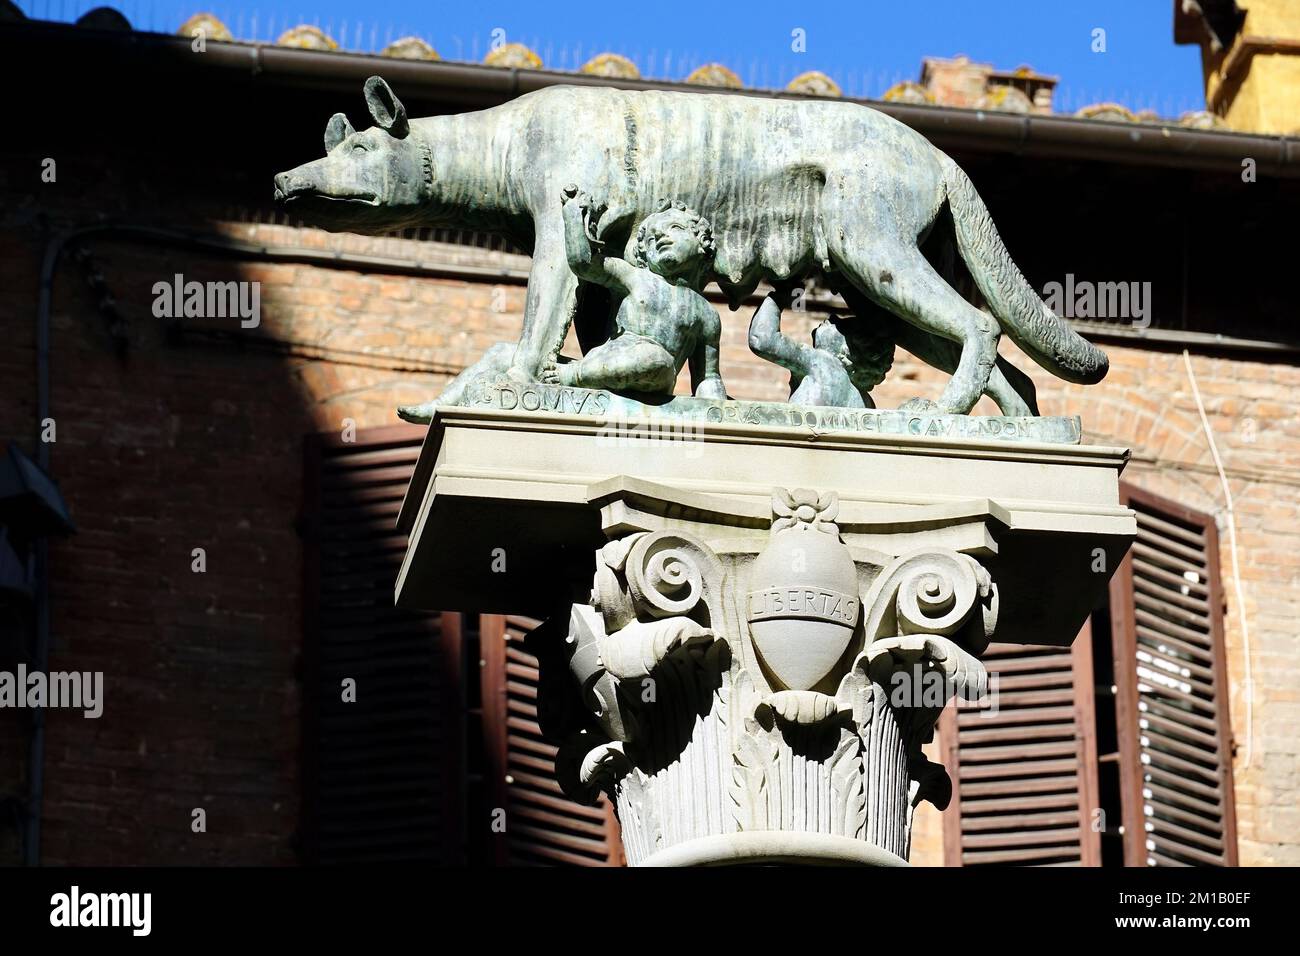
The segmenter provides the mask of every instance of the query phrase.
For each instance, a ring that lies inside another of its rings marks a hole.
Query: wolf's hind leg
[[[960,350],[957,343],[927,333],[878,306],[854,287],[839,290],[857,320],[883,324],[895,343],[923,362],[949,374],[954,373],[959,364]],[[1036,391],[1033,379],[999,354],[984,392],[992,399],[1005,416],[1037,416]]]
[[[960,354],[951,378],[937,404],[943,413],[967,414],[984,391],[995,366],[1000,329],[995,319],[974,307],[946,283],[909,239],[878,236],[869,241],[836,237],[831,254],[848,280],[871,300],[924,333],[939,336],[960,345]]]

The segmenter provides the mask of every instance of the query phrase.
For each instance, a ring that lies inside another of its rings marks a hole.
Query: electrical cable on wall
[[[1245,729],[1245,754],[1242,760],[1241,769],[1247,769],[1251,766],[1253,735],[1253,683],[1249,636],[1241,577],[1241,569],[1236,539],[1234,506],[1232,496],[1219,452],[1208,419],[1193,370],[1189,350],[1183,349],[1183,356],[1189,381],[1214,462],[1216,466],[1225,498],[1229,549],[1232,555],[1234,587],[1240,628],[1242,633],[1244,668],[1243,688],[1246,706]]]

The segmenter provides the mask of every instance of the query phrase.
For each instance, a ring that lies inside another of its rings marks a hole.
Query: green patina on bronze
[[[331,229],[378,233],[419,226],[448,226],[498,232],[533,252],[522,333],[505,366],[508,379],[521,383],[586,374],[586,366],[568,372],[559,350],[579,308],[580,283],[604,282],[614,299],[597,305],[603,314],[581,316],[586,327],[607,332],[586,344],[599,348],[624,334],[642,337],[603,351],[588,367],[598,380],[663,391],[669,367],[698,359],[707,390],[716,395],[725,370],[707,369],[713,332],[688,304],[706,281],[715,281],[735,307],[763,281],[780,288],[816,275],[845,299],[855,322],[878,327],[878,334],[952,376],[937,403],[917,398],[904,409],[963,415],[986,393],[1012,418],[1036,415],[1032,382],[997,354],[1003,332],[1046,370],[1071,382],[1093,384],[1107,373],[1107,357],[1051,312],[1015,267],[971,181],[951,159],[913,130],[876,110],[849,102],[554,86],[475,113],[411,119],[384,80],[373,76],[364,87],[374,127],[357,133],[341,113],[329,120],[325,157],[276,176],[276,195],[306,219]],[[890,357],[878,348],[860,368],[845,365],[851,389],[823,358],[851,354],[850,336],[826,333],[810,354],[787,349],[766,315],[758,348],[811,384],[798,399],[869,404],[855,378]],[[668,276],[637,263],[638,234],[666,202],[711,226],[712,261]],[[969,272],[988,310],[977,308],[960,295],[920,249],[936,225]],[[587,253],[572,244],[562,201],[572,183],[602,212],[586,219]],[[504,354],[500,349],[478,373],[494,375]],[[623,309],[623,299],[636,293],[646,300]]]

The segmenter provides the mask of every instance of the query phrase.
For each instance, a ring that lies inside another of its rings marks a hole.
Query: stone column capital
[[[1068,645],[1134,533],[1132,513],[1117,503],[1124,450],[1021,442],[977,442],[920,436],[808,435],[795,430],[704,425],[667,443],[612,436],[601,420],[455,409],[437,414],[402,513],[412,540],[396,590],[399,604],[533,614],[546,620],[527,640],[539,663],[539,722],[559,748],[555,773],[564,792],[583,802],[607,793],[617,809],[629,864],[670,865],[785,861],[905,865],[914,809],[922,799],[946,807],[953,787],[945,770],[923,754],[941,710],[954,696],[977,701],[989,687],[979,656],[991,641]],[[499,578],[487,571],[494,550],[504,555]]]

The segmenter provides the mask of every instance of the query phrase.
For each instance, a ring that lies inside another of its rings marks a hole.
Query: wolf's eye
[[[361,152],[363,153],[369,150],[367,147],[361,143],[357,143],[353,145],[352,149],[354,153]]]

